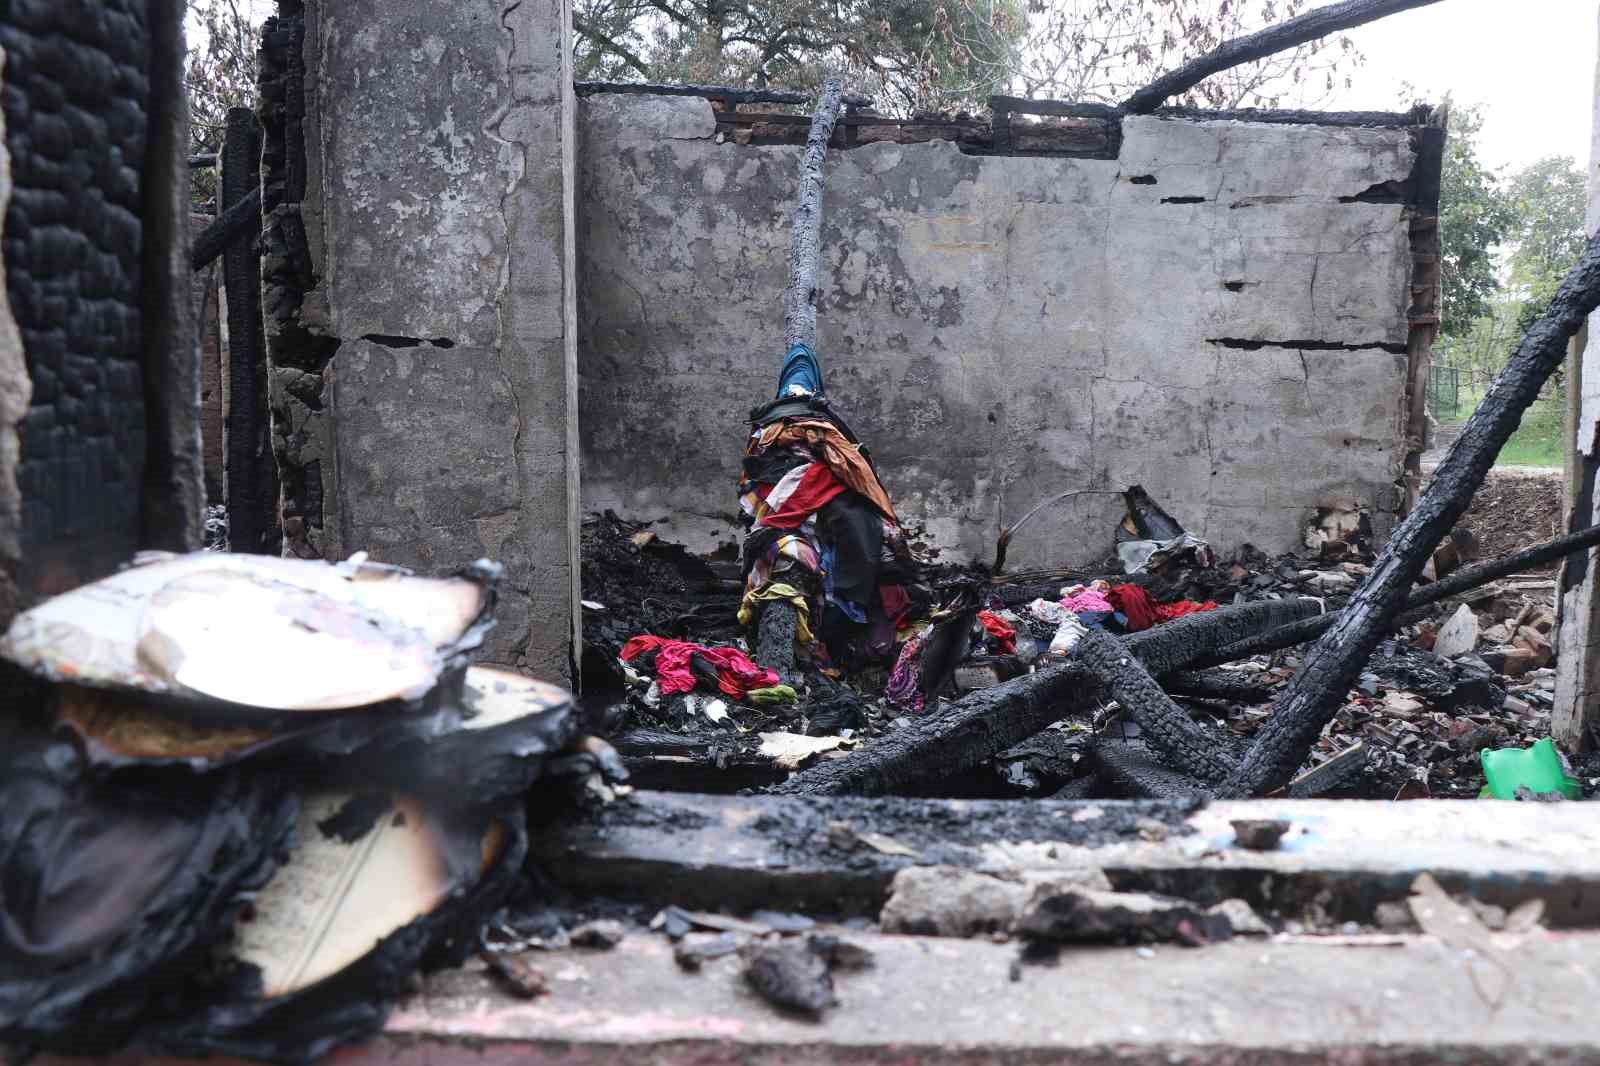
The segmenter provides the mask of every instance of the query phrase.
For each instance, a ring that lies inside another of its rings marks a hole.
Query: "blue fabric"
[[[820,553],[820,563],[823,569],[825,601],[839,608],[850,620],[858,624],[865,624],[867,620],[866,612],[863,606],[838,596],[834,584],[834,570],[835,550],[833,544],[822,546]]]
[[[822,372],[817,354],[808,346],[799,343],[789,350],[782,365],[776,397],[808,394],[820,396],[824,394]]]

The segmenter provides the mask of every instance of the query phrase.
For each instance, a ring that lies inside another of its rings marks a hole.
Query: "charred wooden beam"
[[[1261,794],[1284,784],[1303,761],[1379,641],[1406,606],[1408,593],[1438,544],[1463,516],[1499,453],[1548,378],[1565,358],[1567,342],[1600,303],[1600,238],[1594,238],[1562,283],[1543,314],[1529,329],[1433,475],[1416,507],[1399,525],[1344,610],[1310,653],[1255,739],[1225,793],[1239,796]]]
[[[190,255],[190,263],[193,270],[198,271],[211,263],[236,241],[251,233],[259,226],[262,214],[259,188],[250,191],[246,196],[229,207],[195,238]]]
[[[1219,738],[1208,732],[1170,698],[1140,662],[1130,652],[1128,646],[1102,630],[1089,630],[1079,641],[1072,660],[1098,679],[1104,692],[1112,698],[1138,723],[1147,742],[1176,768],[1208,785],[1217,785],[1236,772],[1236,764],[1220,749]]]
[[[1225,42],[1210,52],[1162,76],[1148,86],[1132,94],[1121,106],[1130,113],[1141,114],[1153,111],[1166,100],[1195,86],[1209,76],[1245,63],[1256,61],[1340,31],[1349,29],[1395,13],[1432,4],[1439,0],[1345,0],[1345,2],[1322,7],[1248,35]]]
[[[1438,603],[1502,577],[1550,564],[1600,544],[1600,526],[1593,526],[1500,559],[1472,565],[1411,593],[1404,603],[1405,614],[1395,618],[1399,624],[1414,611]],[[1319,637],[1337,622],[1343,612],[1335,612],[1295,622],[1276,630],[1248,638],[1199,660],[1199,665],[1210,666],[1268,653],[1301,644]]]
[[[815,111],[801,166],[798,197],[793,217],[789,279],[784,295],[785,339],[787,349],[802,344],[815,349],[817,284],[823,185],[823,163],[843,96],[842,80],[834,76],[826,81]]]
[[[1213,669],[1200,669],[1173,673],[1161,679],[1161,687],[1171,695],[1211,699],[1219,699],[1251,704],[1269,702],[1273,697],[1273,689],[1233,672]]]
[[[806,92],[718,85],[643,83],[595,81],[574,81],[575,95],[633,94],[680,96],[693,96],[724,101],[731,104],[750,103],[801,104],[810,99]],[[866,107],[871,105],[872,98],[853,94],[841,96],[842,103],[852,107]]]
[[[1222,121],[1237,121],[1254,123],[1386,128],[1421,126],[1427,122],[1431,109],[1424,104],[1404,112],[1368,111],[1333,112],[1296,109],[1267,109],[1257,108],[1211,109],[1170,106],[1159,107],[1154,113],[1157,117],[1211,122]]]
[[[976,692],[910,720],[909,724],[846,756],[798,773],[772,792],[791,795],[882,795],[914,789],[964,773],[1061,719],[1092,710],[1099,687],[1090,672],[1075,664],[1063,663]],[[1125,647],[1157,676],[1184,668],[1209,651],[1309,614],[1317,607],[1312,600],[1287,599],[1238,605],[1182,618],[1128,637]]]
[[[1142,743],[1100,738],[1088,749],[1088,757],[1098,770],[1098,776],[1110,785],[1112,793],[1131,797],[1174,800],[1210,797],[1211,791],[1205,784],[1171,769]]]

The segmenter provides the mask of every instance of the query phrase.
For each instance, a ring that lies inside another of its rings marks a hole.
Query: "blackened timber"
[[[244,198],[233,204],[216,219],[195,239],[190,256],[190,266],[197,271],[208,265],[237,240],[258,227],[262,216],[260,192],[257,188],[251,190]]]
[[[1142,743],[1101,738],[1097,738],[1088,751],[1088,757],[1098,769],[1098,776],[1110,785],[1114,793],[1129,797],[1179,800],[1196,797],[1209,798],[1211,792],[1205,784],[1175,771],[1165,765]]]
[[[1096,677],[1106,695],[1110,696],[1138,723],[1145,738],[1171,765],[1196,779],[1214,785],[1227,779],[1237,770],[1234,762],[1222,749],[1221,739],[1203,728],[1168,696],[1123,643],[1103,630],[1091,629],[1080,638],[1073,660]]]
[[[1161,679],[1161,687],[1171,695],[1226,700],[1247,703],[1271,702],[1273,689],[1233,672],[1214,669],[1201,669],[1190,671],[1179,671]]]
[[[832,76],[825,83],[813,117],[805,151],[802,158],[796,207],[793,214],[790,266],[787,286],[783,297],[786,351],[800,344],[815,349],[817,332],[816,321],[817,283],[823,184],[823,163],[840,107],[843,91],[842,80]]]
[[[227,366],[228,404],[225,414],[225,493],[228,521],[228,543],[230,551],[276,555],[279,551],[278,484],[271,442],[259,257],[254,241],[260,227],[259,211],[247,212],[248,222],[222,255],[228,322]],[[259,190],[260,131],[253,112],[245,108],[230,108],[222,154],[221,198],[225,213]]]
[[[1158,108],[1154,113],[1155,117],[1199,121],[1236,121],[1253,123],[1385,128],[1418,126],[1427,121],[1430,109],[1423,105],[1406,112],[1364,111],[1333,112],[1293,109],[1210,109],[1168,106]]]
[[[1346,0],[1342,3],[1324,6],[1245,36],[1224,42],[1212,51],[1162,76],[1130,96],[1122,105],[1130,113],[1141,114],[1153,111],[1166,100],[1189,90],[1209,76],[1240,65],[1269,57],[1277,53],[1399,12],[1429,5],[1439,0]]]
[[[1334,624],[1314,647],[1252,743],[1235,778],[1225,786],[1224,793],[1241,796],[1259,794],[1284,784],[1303,761],[1377,644],[1406,604],[1407,596],[1438,544],[1463,516],[1498,455],[1548,378],[1565,360],[1567,342],[1600,303],[1600,239],[1592,239],[1537,321],[1524,333],[1509,360],[1433,474],[1415,508],[1400,523]]]
[[[901,728],[852,753],[797,773],[772,792],[791,795],[885,795],[950,779],[981,764],[1063,718],[1091,712],[1099,689],[1090,672],[1071,662],[1049,666],[925,712]],[[1288,599],[1244,604],[1182,618],[1128,637],[1125,646],[1156,676],[1183,669],[1210,651],[1310,614],[1317,607],[1313,600]]]
[[[644,83],[595,81],[574,81],[575,95],[582,96],[613,94],[633,94],[699,97],[724,101],[731,104],[750,103],[803,104],[809,99],[809,94],[799,91],[764,89],[718,85]],[[842,102],[852,107],[869,107],[873,101],[868,97],[851,94],[842,97]]]
[[[1445,578],[1415,591],[1405,600],[1406,613],[1438,603],[1502,577],[1544,566],[1600,545],[1600,526],[1593,526],[1500,559],[1476,564],[1459,570]],[[1334,625],[1341,613],[1331,613],[1317,617],[1298,621],[1279,629],[1246,639],[1199,660],[1203,666],[1218,665],[1295,646],[1317,638]]]

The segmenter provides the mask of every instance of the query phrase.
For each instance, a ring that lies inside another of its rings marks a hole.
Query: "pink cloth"
[[[885,694],[891,704],[920,713],[924,708],[924,697],[918,683],[920,679],[920,657],[924,640],[920,637],[913,637],[904,643],[887,683]]]
[[[1061,600],[1062,607],[1075,614],[1092,613],[1111,613],[1114,609],[1106,594],[1094,589],[1084,589]]]
[[[760,667],[739,650],[731,647],[710,648],[700,645],[642,634],[630,639],[622,648],[621,657],[625,662],[651,651],[656,651],[655,671],[663,695],[692,691],[697,682],[690,665],[690,657],[697,653],[717,668],[720,691],[736,699],[742,698],[749,690],[775,686],[781,682],[776,671]]]

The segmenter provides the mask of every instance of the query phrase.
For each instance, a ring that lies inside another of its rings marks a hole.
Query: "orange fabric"
[[[857,444],[852,443],[830,422],[814,419],[787,420],[767,427],[760,436],[761,447],[805,445],[824,461],[838,479],[865,498],[886,518],[898,525],[898,520],[887,493]]]

